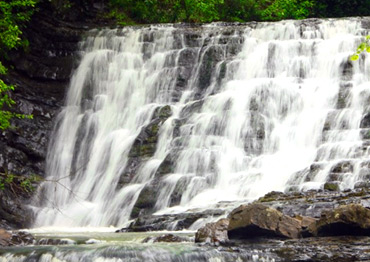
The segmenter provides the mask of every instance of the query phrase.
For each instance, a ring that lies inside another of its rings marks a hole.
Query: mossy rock
[[[339,185],[338,183],[332,183],[328,182],[324,184],[324,190],[333,191],[338,191],[340,190]]]
[[[286,196],[283,192],[273,191],[266,194],[262,197],[257,200],[257,202],[262,202],[260,203],[266,202],[270,202],[282,199],[283,197],[283,200]]]
[[[171,106],[167,105],[166,106],[160,107],[158,107],[155,111],[153,115],[155,118],[166,119],[167,119],[172,116],[173,112],[172,111]]]
[[[131,149],[129,155],[129,157],[150,157],[154,155],[156,148],[156,144],[154,143],[147,143],[149,144],[134,145]]]

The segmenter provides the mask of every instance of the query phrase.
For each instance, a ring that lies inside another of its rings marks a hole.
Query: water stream
[[[38,242],[42,243],[43,240],[60,239],[64,242],[60,245],[47,245],[43,244],[35,246],[0,248],[0,262],[28,262],[32,261],[47,262],[75,261],[88,262],[140,262],[144,261],[149,262],[176,261],[188,262],[201,261],[207,261],[214,262],[218,261],[227,262],[243,261],[254,262],[272,262],[274,260],[260,250],[255,250],[251,249],[240,251],[236,251],[229,248],[218,248],[197,246],[190,242],[172,243],[141,243],[147,236],[158,236],[164,233],[130,233],[120,234],[104,232],[42,232],[33,232]],[[176,234],[183,237],[190,234],[177,232]]]
[[[370,168],[368,146],[370,125],[364,117],[369,111],[370,85],[370,61],[365,54],[358,63],[347,60],[368,30],[363,29],[360,19],[287,21],[272,23],[253,23],[242,25],[213,24],[200,26],[166,25],[97,30],[91,31],[81,45],[81,60],[73,75],[64,108],[58,116],[47,159],[47,181],[42,186],[33,207],[37,215],[34,227],[47,226],[124,226],[135,216],[156,212],[184,211],[193,208],[208,208],[221,201],[246,201],[255,199],[272,190],[288,191],[323,188],[328,181],[342,189],[351,189],[369,180]]]

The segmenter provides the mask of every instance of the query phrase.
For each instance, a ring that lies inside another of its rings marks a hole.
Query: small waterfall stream
[[[123,226],[133,217],[158,211],[183,210],[195,207],[206,208],[221,201],[252,200],[272,190],[303,190],[323,188],[326,181],[343,189],[353,188],[369,181],[370,165],[368,148],[370,139],[370,65],[370,60],[364,55],[360,61],[352,63],[347,61],[366,32],[359,19],[329,20],[284,21],[277,23],[253,23],[242,25],[214,24],[199,26],[168,25],[92,31],[81,44],[81,61],[72,78],[65,105],[58,117],[49,149],[47,164],[48,182],[44,182],[35,201],[36,226]]]

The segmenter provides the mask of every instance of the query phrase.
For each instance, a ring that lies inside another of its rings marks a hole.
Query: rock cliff
[[[5,79],[7,83],[15,86],[13,97],[17,104],[12,109],[20,113],[33,115],[33,119],[13,119],[13,128],[0,133],[0,171],[3,175],[8,174],[29,178],[33,176],[44,177],[47,150],[54,119],[63,104],[66,89],[69,83],[72,70],[79,58],[78,45],[82,35],[91,27],[97,27],[96,15],[98,10],[91,6],[78,6],[69,12],[63,13],[58,10],[58,6],[54,6],[48,1],[44,1],[39,4],[39,11],[35,13],[23,34],[29,42],[27,50],[16,50],[11,53],[7,62],[9,72]],[[7,228],[12,227],[18,228],[25,227],[32,219],[25,215],[24,205],[32,194],[15,195],[6,188],[0,192],[0,225]]]

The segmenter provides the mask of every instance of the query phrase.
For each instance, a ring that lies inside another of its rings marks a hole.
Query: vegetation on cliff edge
[[[106,1],[111,17],[117,18],[122,24],[129,23],[163,23],[186,22],[202,22],[225,21],[237,22],[256,21],[276,21],[284,19],[302,19],[312,17],[330,17],[363,16],[370,15],[370,0],[356,0],[352,1],[340,0],[146,0],[142,1],[132,0],[110,0]]]
[[[10,96],[10,92],[14,90],[14,86],[8,85],[4,82],[3,77],[7,72],[7,70],[3,63],[7,60],[10,50],[23,46],[24,47],[28,45],[27,40],[21,38],[22,29],[25,25],[25,23],[29,21],[33,12],[34,12],[36,4],[36,0],[10,0],[6,1],[0,1],[0,131],[10,127],[10,119],[14,117],[22,118],[29,117],[22,114],[15,113],[9,110],[15,102]]]

